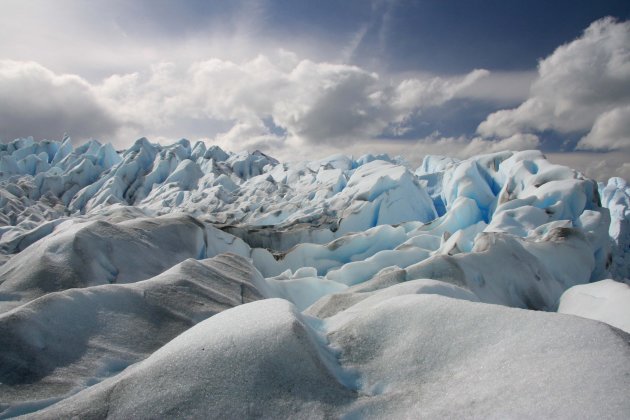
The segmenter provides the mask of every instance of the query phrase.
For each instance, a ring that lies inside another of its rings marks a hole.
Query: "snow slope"
[[[114,223],[101,220],[74,223],[70,221],[16,255],[0,268],[0,293],[6,306],[18,305],[48,293],[74,288],[113,283],[129,283],[152,277],[188,258],[203,259],[228,251],[238,253],[249,248],[241,241],[210,226],[206,226],[191,216],[183,215],[167,216],[152,218],[137,218]]]
[[[338,155],[315,161],[282,163],[258,151],[234,153],[184,139],[169,146],[154,144],[143,138],[123,152],[94,140],[75,148],[69,139],[38,142],[24,138],[0,146],[0,406],[0,418],[26,414],[42,418],[78,417],[151,418],[175,415],[186,417],[337,417],[628,417],[630,410],[623,391],[628,389],[630,353],[628,331],[630,296],[626,293],[630,260],[629,189],[618,177],[600,185],[567,167],[552,164],[539,151],[499,152],[462,160],[428,155],[418,169],[385,155],[353,157]]]
[[[412,293],[378,300],[348,314],[340,313],[345,319],[317,328],[318,323],[301,315],[293,305],[283,300],[265,300],[226,311],[188,330],[146,359],[113,378],[90,388],[37,414],[35,418],[103,417],[122,418],[200,417],[209,418],[249,418],[259,416],[266,418],[316,418],[346,416],[350,418],[417,417],[504,417],[609,418],[630,411],[627,389],[630,385],[630,365],[628,361],[628,336],[595,322],[567,316],[506,308],[437,296]],[[328,336],[328,345],[319,334],[323,332]]]
[[[0,392],[3,396],[3,404],[16,404],[5,414],[17,414],[23,409],[47,405],[101,380],[144,358],[179,334],[198,322],[226,309],[262,298],[255,285],[263,280],[259,273],[244,259],[233,254],[224,254],[210,259],[198,260],[189,259],[150,279],[130,284],[112,284],[70,289],[45,295],[0,316]]]

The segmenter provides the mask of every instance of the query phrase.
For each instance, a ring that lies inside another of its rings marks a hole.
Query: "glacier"
[[[22,415],[28,418],[284,417],[413,418],[456,417],[625,417],[630,414],[630,279],[630,187],[620,177],[601,184],[568,167],[551,163],[540,151],[498,152],[460,160],[444,156],[426,156],[417,169],[400,157],[368,154],[357,158],[341,155],[304,162],[281,162],[260,151],[235,153],[184,139],[166,146],[141,138],[125,151],[93,140],[75,148],[71,140],[37,142],[26,137],[0,146],[0,419]]]

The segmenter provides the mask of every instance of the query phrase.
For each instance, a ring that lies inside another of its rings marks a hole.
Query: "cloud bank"
[[[175,131],[182,123],[190,129],[198,122],[197,132],[180,134],[214,138],[232,149],[252,148],[271,144],[293,146],[303,145],[351,143],[376,137],[393,128],[403,132],[410,118],[424,109],[442,105],[488,75],[487,70],[475,70],[465,75],[448,77],[431,76],[411,77],[400,81],[384,80],[377,74],[356,66],[299,59],[295,54],[281,50],[272,56],[262,55],[241,63],[215,58],[189,64],[161,63],[145,71],[111,76],[94,85],[75,75],[58,75],[34,62],[0,61],[0,98],[16,112],[3,125],[13,127],[5,132],[5,136],[42,136],[68,131],[74,136],[99,136],[120,146],[133,140],[134,135],[157,136],[161,133]],[[26,120],[14,119],[21,114]]]
[[[582,149],[610,150],[630,147],[630,107],[630,22],[617,22],[610,17],[592,23],[580,38],[558,48],[548,57],[540,61],[537,78],[532,85],[529,98],[515,109],[500,110],[491,114],[478,126],[478,132],[485,137],[510,136],[519,133],[533,133],[551,130],[561,133],[587,133],[577,145]]]
[[[579,38],[562,46],[540,61],[537,70],[499,71],[478,69],[459,74],[389,73],[384,63],[370,64],[370,58],[395,30],[392,8],[378,2],[352,25],[340,19],[334,35],[285,37],[267,24],[276,15],[263,5],[200,4],[186,11],[166,3],[151,9],[147,23],[135,18],[146,13],[146,7],[120,2],[88,8],[78,1],[74,7],[60,8],[41,1],[35,5],[11,0],[4,8],[0,45],[4,55],[14,60],[0,60],[0,100],[4,106],[0,118],[0,140],[6,141],[25,136],[60,138],[65,131],[79,143],[91,136],[123,148],[142,135],[165,143],[179,138],[206,139],[230,150],[261,149],[286,160],[338,152],[350,153],[377,152],[401,153],[419,160],[427,153],[463,156],[508,148],[517,149],[541,147],[551,152],[575,146],[582,152],[577,160],[591,174],[612,173],[630,159],[630,23],[606,18],[592,23]],[[553,138],[570,138],[572,144],[551,144]],[[15,41],[26,21],[30,29]],[[588,158],[608,162],[604,166],[588,162]],[[330,17],[324,13],[318,18],[325,22]]]

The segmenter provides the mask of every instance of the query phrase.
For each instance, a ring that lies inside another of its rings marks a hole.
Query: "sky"
[[[614,175],[630,179],[630,1],[534,0],[361,0],[332,1],[287,0],[267,1],[137,0],[81,1],[1,0],[0,7],[0,139],[5,142],[21,137],[60,139],[67,133],[77,145],[92,137],[124,149],[141,136],[165,144],[184,138],[215,144],[232,151],[259,149],[282,160],[311,159],[337,153],[359,155],[370,152],[402,156],[417,165],[427,153],[463,157],[507,149],[541,149],[554,161],[572,166],[601,181]]]

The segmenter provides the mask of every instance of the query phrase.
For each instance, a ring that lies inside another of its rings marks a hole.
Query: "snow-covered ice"
[[[561,297],[559,305],[558,312],[563,313],[581,316],[587,318],[601,321],[630,333],[630,285],[608,279],[592,283],[575,286],[566,290]]]
[[[226,309],[262,298],[255,285],[263,280],[259,273],[244,258],[231,254],[223,254],[213,258],[200,260],[188,259],[152,278],[131,284],[112,284],[71,289],[49,294],[0,315],[0,392],[3,396],[3,403],[17,403],[7,414],[16,414],[30,405],[45,406],[116,373],[148,355],[194,324]]]
[[[281,162],[259,151],[231,153],[216,146],[182,140],[170,145],[154,144],[144,137],[122,152],[93,140],[75,148],[70,139],[36,142],[30,138],[0,145],[0,409],[0,418],[24,414],[37,418],[95,417],[327,417],[368,418],[399,417],[585,417],[622,418],[630,415],[627,392],[630,387],[630,288],[630,188],[620,177],[600,184],[567,167],[550,163],[540,151],[500,152],[463,159],[427,155],[418,169],[388,155],[334,156],[314,161]]]
[[[519,310],[408,291],[408,294],[378,299],[353,312],[342,322],[321,325],[300,314],[295,306],[283,300],[272,299],[241,306],[212,317],[182,334],[147,358],[118,375],[42,411],[33,417],[45,419],[79,417],[147,418],[174,417],[250,418],[260,416],[267,418],[318,418],[346,416],[352,418],[412,417],[416,418],[497,417],[614,418],[630,410],[627,390],[630,385],[630,366],[627,353],[628,338],[596,322],[558,314]]]

